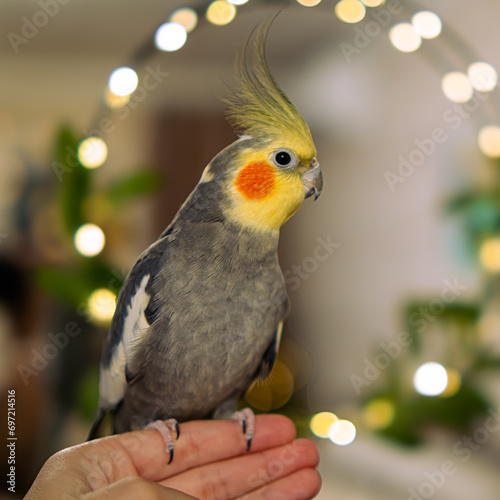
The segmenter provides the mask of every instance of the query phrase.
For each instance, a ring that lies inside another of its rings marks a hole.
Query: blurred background
[[[213,156],[236,137],[224,120],[221,98],[233,83],[233,58],[256,24],[282,10],[268,37],[268,60],[277,80],[310,124],[325,179],[323,194],[315,204],[308,200],[282,230],[280,257],[292,304],[279,359],[269,381],[247,394],[245,403],[258,411],[283,412],[295,420],[300,434],[318,440],[323,484],[319,499],[367,500],[416,499],[498,499],[500,454],[500,184],[499,179],[500,123],[497,81],[500,5],[496,0],[384,1],[376,0],[205,1],[131,2],[83,0],[6,0],[1,4],[0,189],[0,380],[5,398],[0,423],[7,431],[8,390],[15,390],[16,492],[21,498],[45,460],[57,450],[84,441],[96,411],[99,355],[121,283],[137,257],[165,228]],[[5,456],[1,474],[9,470]]]

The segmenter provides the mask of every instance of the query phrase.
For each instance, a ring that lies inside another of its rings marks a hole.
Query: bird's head
[[[316,199],[321,193],[323,181],[316,150],[308,125],[299,112],[278,85],[270,71],[265,56],[265,45],[270,22],[257,29],[251,68],[246,63],[247,46],[240,54],[237,60],[238,89],[231,92],[226,102],[228,106],[227,113],[228,121],[241,137],[221,153],[225,161],[215,161],[222,159],[216,157],[209,169],[224,171],[225,213],[242,225],[259,231],[278,230],[293,214],[307,197],[312,196]],[[207,176],[216,175],[216,171],[207,171]],[[223,168],[218,169],[214,163]]]

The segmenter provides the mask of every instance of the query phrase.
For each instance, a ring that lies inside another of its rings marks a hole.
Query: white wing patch
[[[284,321],[282,321],[278,324],[276,332],[276,356],[279,351],[281,341],[282,333],[283,333]]]
[[[126,316],[124,323],[121,342],[115,347],[109,366],[107,368],[101,369],[99,387],[100,399],[99,406],[103,408],[110,408],[115,406],[124,396],[127,384],[125,373],[127,363],[131,360],[136,347],[149,327],[148,323],[145,316],[145,311],[151,297],[144,291],[151,275],[146,275],[142,280],[138,289],[132,298],[130,304],[127,308]]]

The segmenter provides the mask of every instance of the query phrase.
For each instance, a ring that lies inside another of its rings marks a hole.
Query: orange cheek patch
[[[235,184],[236,189],[246,198],[250,200],[261,200],[269,196],[274,189],[276,180],[275,179],[275,174],[272,167],[269,164],[262,162],[249,164],[240,171],[236,179]]]

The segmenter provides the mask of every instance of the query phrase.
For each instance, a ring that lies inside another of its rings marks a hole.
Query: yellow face
[[[315,151],[304,152],[300,153],[282,145],[275,141],[262,144],[257,148],[242,148],[235,161],[237,165],[227,187],[230,203],[227,209],[227,215],[242,225],[258,231],[277,231],[295,212],[305,199],[306,191],[302,177],[304,173],[311,169],[311,164]]]

